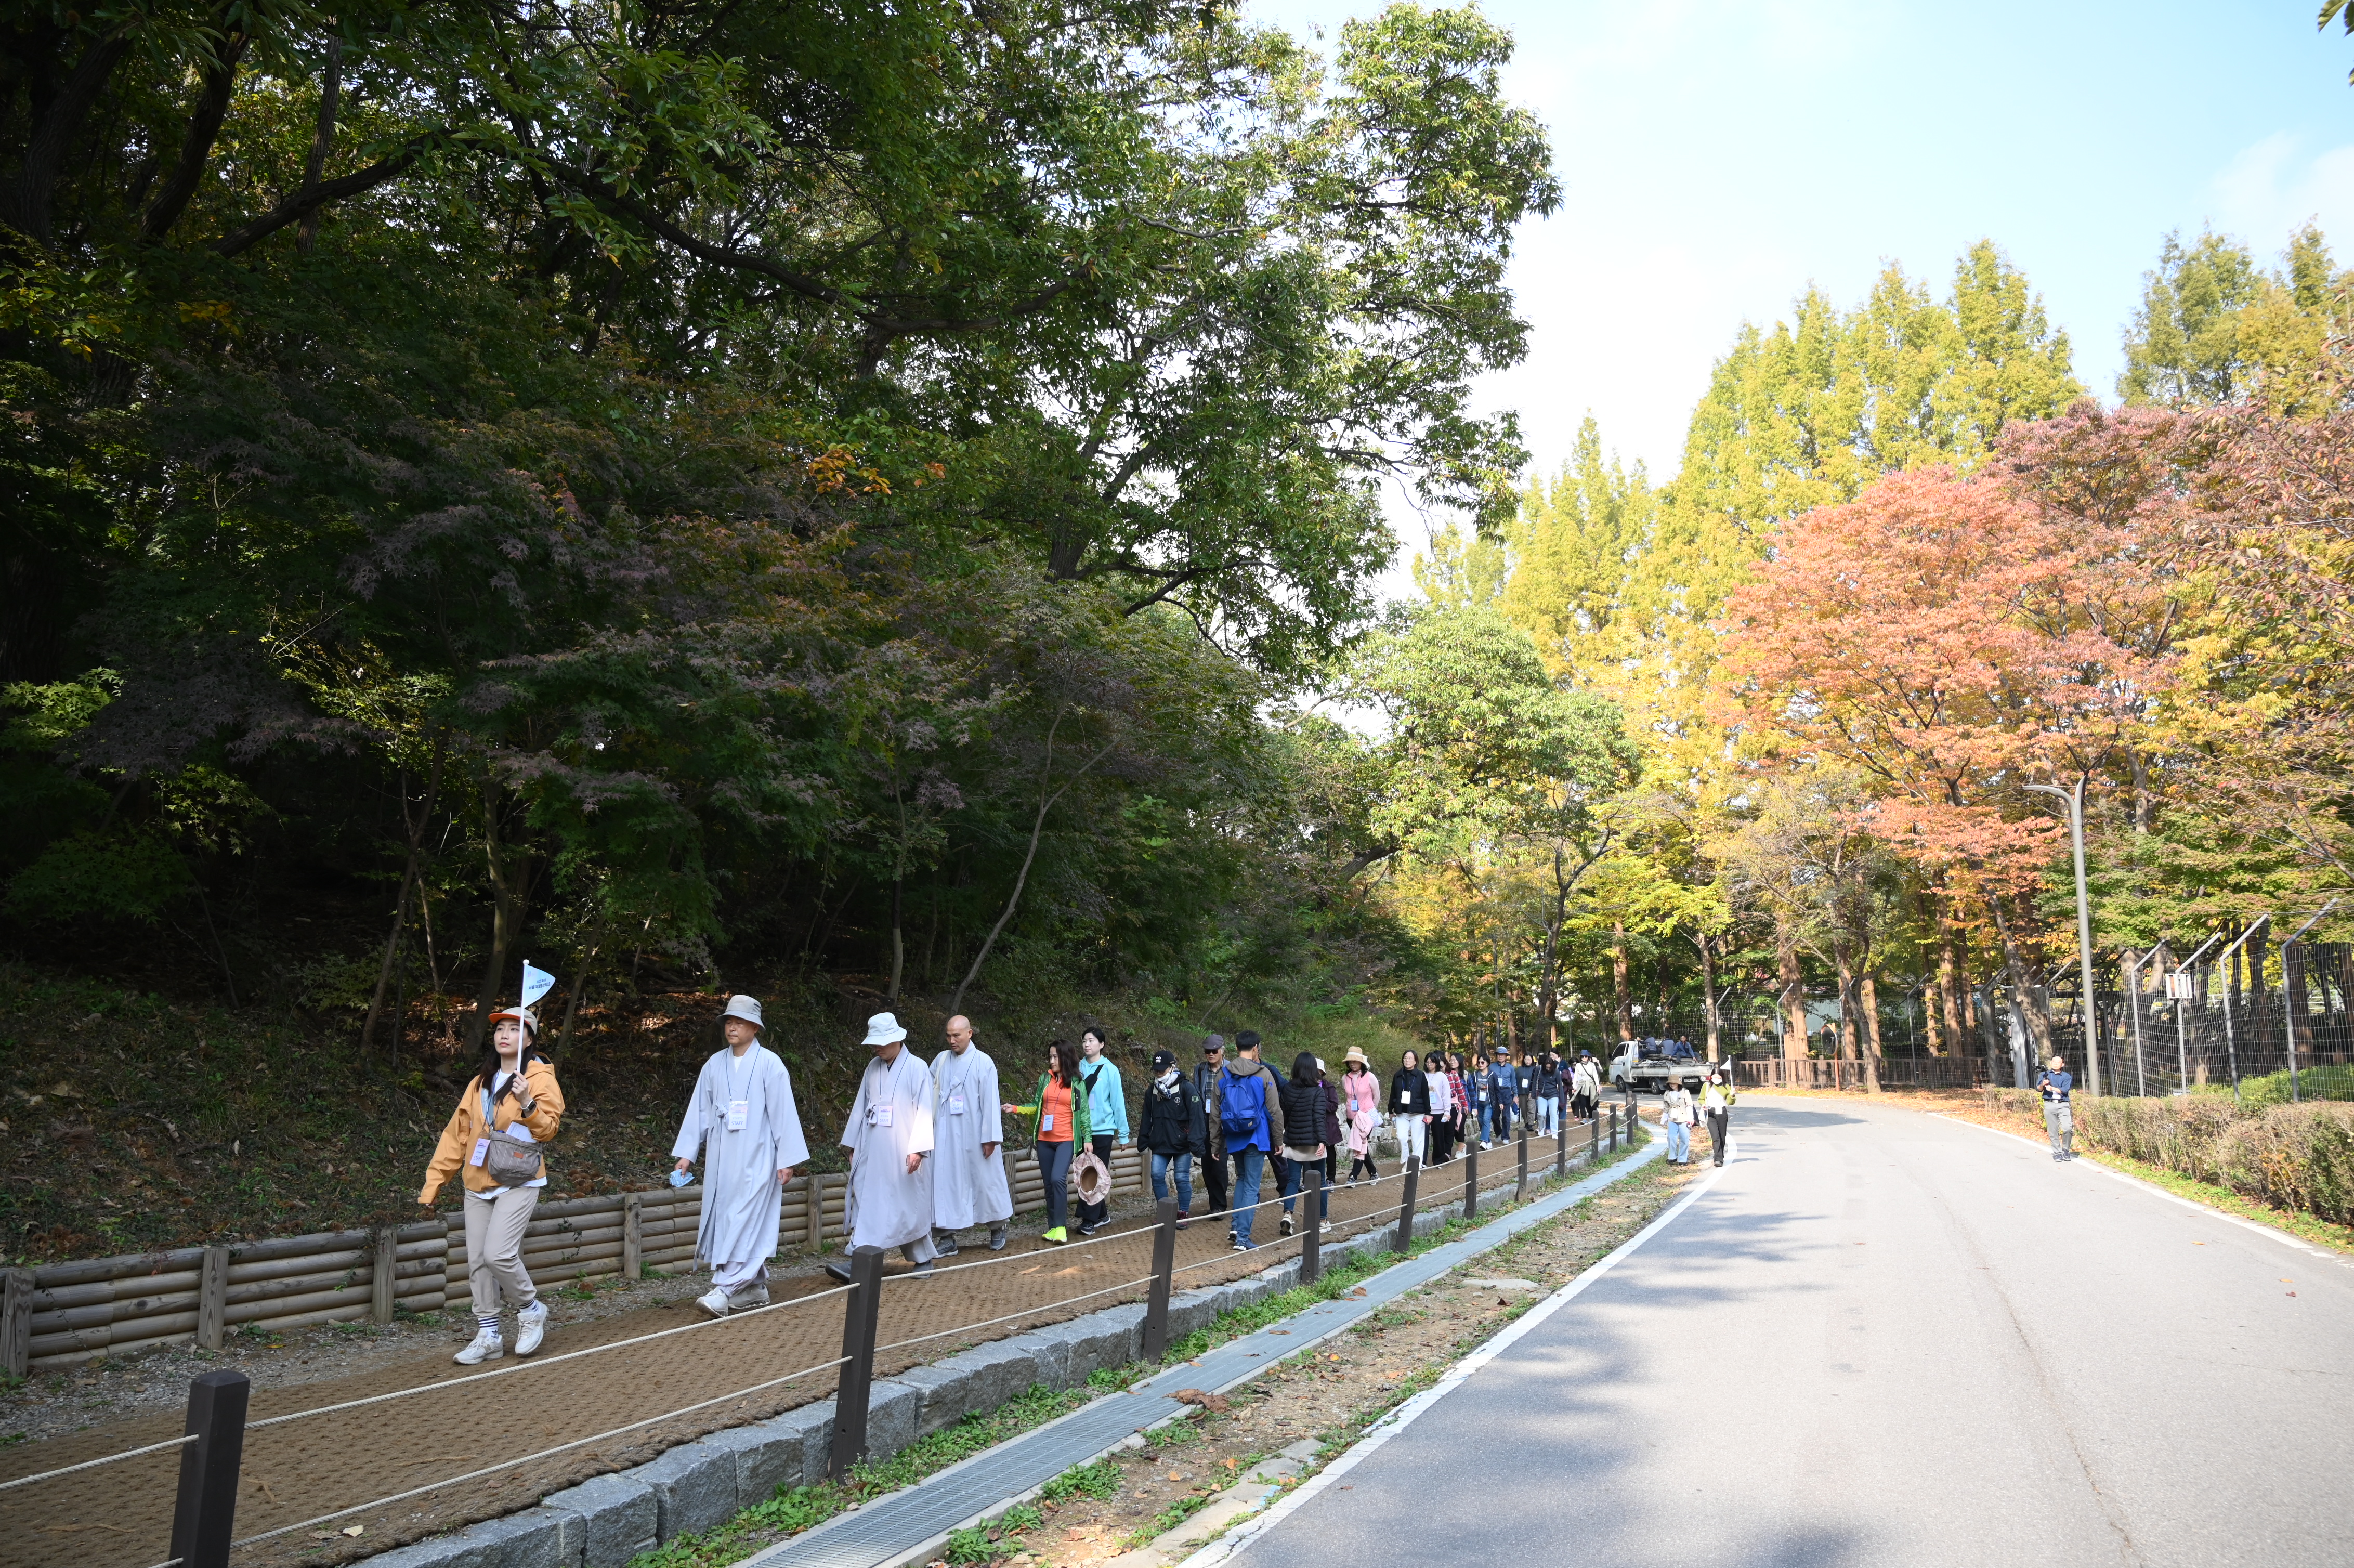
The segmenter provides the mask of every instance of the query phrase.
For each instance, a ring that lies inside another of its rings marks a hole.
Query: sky
[[[1943,285],[1968,245],[1989,237],[2023,270],[2072,344],[2079,380],[2113,398],[2121,340],[2166,233],[2215,228],[2274,260],[2296,226],[2318,219],[2342,266],[2354,263],[2354,38],[2315,29],[2316,0],[1984,0],[1968,6],[1906,0],[1490,0],[1480,8],[1516,37],[1504,89],[1547,124],[1564,200],[1555,215],[1522,226],[1511,274],[1532,331],[1528,360],[1478,388],[1483,408],[1516,408],[1538,470],[1557,468],[1590,410],[1607,445],[1647,463],[1655,481],[1674,475],[1690,412],[1741,323],[1777,320],[1810,282],[1844,307],[1860,302],[1888,260]],[[1246,0],[1245,15],[1305,37],[1320,25],[1328,54],[1346,19],[1378,9],[1375,0]],[[1426,543],[1413,514],[1392,506],[1406,554]],[[1403,559],[1384,582],[1388,598],[1411,591]]]

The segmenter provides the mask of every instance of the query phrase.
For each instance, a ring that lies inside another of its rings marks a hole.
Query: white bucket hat
[[[897,1022],[894,1014],[886,1012],[874,1015],[868,1020],[868,1032],[863,1044],[872,1046],[903,1041],[907,1036],[907,1030]]]
[[[737,994],[730,997],[722,1017],[741,1019],[753,1024],[757,1030],[765,1028],[761,1007],[758,1000],[748,995]]]

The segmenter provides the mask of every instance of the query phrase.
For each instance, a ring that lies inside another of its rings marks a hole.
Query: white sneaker
[[[770,1298],[767,1283],[757,1280],[735,1288],[728,1295],[730,1310],[743,1310],[770,1305]]]
[[[697,1298],[697,1304],[716,1318],[725,1318],[730,1310],[732,1305],[728,1291],[716,1286],[711,1291]]]
[[[514,1351],[519,1356],[528,1356],[538,1349],[543,1340],[549,1315],[548,1308],[541,1301],[535,1301],[531,1306],[519,1310],[517,1316],[518,1335]]]
[[[470,1344],[455,1355],[454,1360],[457,1364],[471,1366],[499,1358],[505,1352],[503,1339],[495,1330],[479,1329],[477,1335]]]

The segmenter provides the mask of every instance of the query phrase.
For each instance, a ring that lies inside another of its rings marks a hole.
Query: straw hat
[[[885,1044],[905,1040],[907,1032],[896,1019],[894,1014],[886,1012],[871,1016],[868,1022],[868,1031],[863,1044],[871,1046]]]
[[[1068,1180],[1070,1188],[1083,1202],[1098,1202],[1108,1198],[1111,1183],[1111,1173],[1107,1164],[1090,1149],[1075,1159]]]
[[[1352,1063],[1371,1066],[1368,1059],[1361,1047],[1352,1044],[1344,1054],[1344,1065]]]

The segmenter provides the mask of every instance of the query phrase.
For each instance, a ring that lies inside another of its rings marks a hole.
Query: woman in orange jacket
[[[546,1178],[545,1159],[527,1146],[549,1143],[557,1132],[565,1106],[552,1065],[534,1045],[536,1020],[526,1009],[493,1012],[476,1075],[462,1093],[430,1162],[419,1201],[429,1209],[449,1176],[460,1173],[464,1190],[464,1216],[472,1302],[480,1329],[472,1342],[454,1358],[459,1364],[472,1366],[504,1354],[500,1316],[503,1302],[517,1313],[516,1354],[530,1355],[543,1340],[548,1313],[520,1260],[523,1239]]]

